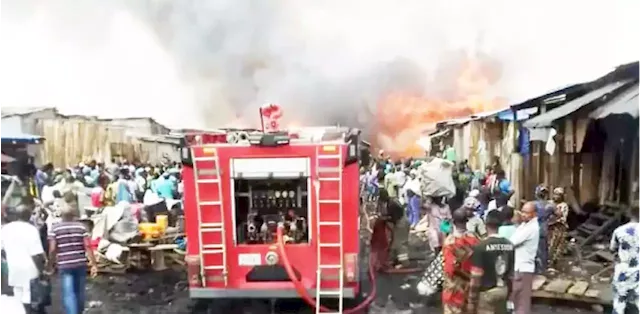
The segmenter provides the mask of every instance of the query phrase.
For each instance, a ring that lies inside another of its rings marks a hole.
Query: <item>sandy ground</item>
[[[195,309],[194,303],[189,300],[181,272],[172,270],[161,272],[154,272],[135,274],[129,274],[125,276],[113,276],[103,275],[90,281],[87,286],[87,314],[147,314],[210,313],[261,314],[270,313],[270,306],[265,302],[236,302],[232,304],[220,303],[213,306],[207,310]],[[552,313],[562,314],[577,313],[589,314],[598,312],[577,304],[536,304],[533,313],[545,314]],[[285,302],[277,304],[275,313],[315,313],[299,302]],[[59,289],[54,280],[54,304],[48,309],[48,313],[57,314],[63,314],[59,296]],[[372,314],[391,314],[396,312],[394,304],[390,302],[383,311],[371,311]],[[441,309],[434,307],[424,307],[415,313],[441,313]]]

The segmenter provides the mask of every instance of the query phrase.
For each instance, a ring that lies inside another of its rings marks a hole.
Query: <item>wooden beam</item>
[[[605,231],[609,229],[615,224],[619,222],[621,216],[621,212],[617,212],[612,218],[602,224],[596,231],[592,233],[581,243],[579,243],[580,247],[582,247],[590,243],[595,240],[598,236],[602,235]]]
[[[590,277],[592,277],[596,278],[601,276],[603,274],[614,269],[615,264],[612,264],[608,266],[599,271],[593,275]]]
[[[550,299],[564,300],[571,301],[576,301],[588,303],[593,304],[597,304],[610,305],[612,300],[606,300],[595,297],[579,296],[569,294],[565,293],[556,293],[540,290],[536,291],[533,291],[533,298]],[[588,290],[588,292],[592,290]]]

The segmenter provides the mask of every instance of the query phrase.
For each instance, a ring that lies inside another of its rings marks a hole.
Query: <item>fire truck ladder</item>
[[[316,154],[316,164],[317,180],[315,184],[317,207],[317,259],[317,265],[316,309],[316,313],[323,313],[327,314],[329,312],[321,312],[320,305],[322,298],[338,298],[338,309],[331,314],[339,314],[343,313],[344,283],[344,263],[343,232],[342,219],[343,215],[342,196],[342,173],[343,161],[342,152],[340,146],[336,147],[337,152],[330,155],[321,153],[323,146],[318,146]],[[338,199],[321,199],[320,186],[327,181],[338,181]],[[333,270],[337,269],[339,277],[339,286],[336,288],[330,288],[322,287],[322,272],[329,269]],[[339,239],[338,243],[322,242],[323,237],[320,231],[320,226],[333,226],[339,228]],[[321,257],[324,248],[339,248],[339,264],[324,264]],[[338,207],[338,221],[325,221],[321,219],[320,213],[326,205],[335,205],[336,203]],[[327,160],[337,160],[339,166],[335,167],[320,167],[320,159]],[[321,176],[320,173],[330,176]]]
[[[226,287],[228,283],[227,268],[227,261],[225,239],[225,229],[223,211],[223,199],[222,188],[220,179],[219,160],[216,148],[206,148],[212,151],[211,155],[196,157],[194,149],[192,150],[195,184],[196,204],[198,210],[199,232],[200,272],[203,287],[207,286],[207,279],[206,270],[217,270],[221,271],[224,278],[224,284]],[[202,214],[203,206],[212,207],[219,212],[220,222],[202,222]],[[218,193],[218,200],[209,200],[203,201],[201,198],[201,188],[209,189],[217,187]],[[221,244],[203,244],[203,233],[220,233]],[[214,255],[217,254],[222,254],[221,264],[205,265],[204,255]],[[198,167],[198,163],[205,161],[213,161],[213,167]],[[200,171],[208,171],[209,178],[200,178],[200,172]]]

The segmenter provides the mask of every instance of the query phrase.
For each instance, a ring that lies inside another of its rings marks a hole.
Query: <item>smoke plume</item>
[[[348,124],[369,128],[375,123],[376,106],[388,93],[405,92],[423,97],[454,101],[460,97],[458,75],[467,60],[478,60],[487,84],[481,93],[512,100],[534,95],[554,87],[591,79],[617,64],[631,60],[638,52],[632,6],[639,6],[636,0],[593,1],[421,0],[389,1],[321,1],[193,0],[189,1],[159,0],[120,1],[116,0],[2,0],[0,102],[4,106],[57,106],[67,112],[108,116],[135,116],[150,115],[171,126],[192,127],[218,127],[234,123],[252,126],[257,122],[257,107],[264,103],[279,103],[284,109],[287,122],[302,124]]]

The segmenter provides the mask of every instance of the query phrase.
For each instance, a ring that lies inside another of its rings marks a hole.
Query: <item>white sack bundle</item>
[[[420,180],[422,196],[439,197],[445,197],[450,198],[455,196],[456,190],[452,175],[454,164],[446,159],[435,158],[427,163],[423,163],[418,169],[418,177]]]

